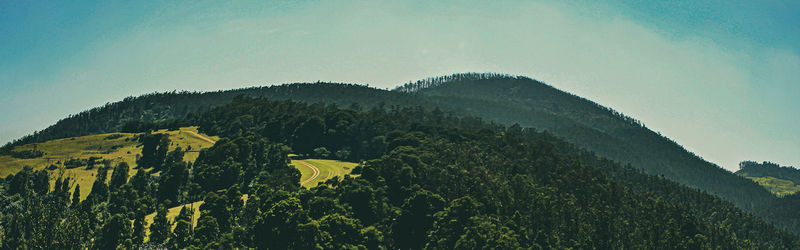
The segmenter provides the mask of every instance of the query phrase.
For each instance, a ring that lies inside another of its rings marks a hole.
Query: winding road
[[[313,171],[312,176],[311,175],[308,179],[300,181],[300,185],[303,185],[315,179],[319,176],[320,172],[320,170],[315,166],[309,163],[302,160],[296,160],[296,161],[309,168]]]

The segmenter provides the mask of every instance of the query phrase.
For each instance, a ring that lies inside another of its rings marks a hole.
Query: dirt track
[[[298,162],[311,169],[312,169],[313,173],[312,176],[305,180],[300,181],[300,185],[303,185],[315,179],[319,176],[320,172],[320,170],[316,167],[311,164],[306,162],[302,160],[295,160]]]
[[[213,143],[217,142],[209,138],[199,134],[192,131],[184,131],[182,132],[186,132],[198,138],[208,142]]]

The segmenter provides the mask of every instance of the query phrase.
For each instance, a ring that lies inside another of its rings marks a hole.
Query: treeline
[[[421,105],[413,97],[399,93],[394,93],[357,84],[333,83],[315,82],[317,83],[300,83],[271,86],[255,87],[209,92],[189,92],[185,91],[177,92],[152,93],[136,97],[128,97],[119,102],[109,103],[62,119],[49,127],[8,143],[0,148],[0,153],[8,154],[14,146],[62,138],[102,133],[119,132],[134,132],[145,131],[165,122],[183,118],[192,113],[201,113],[215,107],[229,103],[236,96],[262,97],[277,100],[293,100],[311,103],[336,103],[340,105],[348,105],[356,103],[369,107],[382,103],[387,104]]]
[[[0,191],[2,248],[110,249],[115,248],[222,248],[297,249],[322,248],[414,249],[467,248],[720,248],[724,249],[799,248],[800,244],[795,236],[773,227],[719,199],[658,177],[651,177],[579,149],[551,135],[515,126],[507,128],[469,117],[461,118],[432,109],[395,107],[365,110],[341,109],[331,105],[311,105],[289,101],[237,98],[230,104],[190,118],[199,124],[201,131],[223,137],[213,147],[203,150],[195,163],[184,163],[181,149],[165,152],[163,135],[147,134],[139,138],[148,153],[141,156],[136,174],[128,178],[128,164],[118,164],[109,178],[107,168],[100,168],[88,199],[81,201],[69,192],[72,181],[60,177],[50,189],[46,172],[27,169],[4,180]],[[353,171],[361,177],[330,180],[310,191],[299,186],[300,173],[289,165],[288,152],[323,147],[336,151],[349,147],[352,159],[366,160]],[[196,227],[192,225],[192,215],[187,206],[173,221],[167,220],[165,207],[204,200]],[[144,215],[156,211],[152,224],[144,224]],[[144,168],[161,173],[152,176]],[[145,228],[151,231],[145,242]]]
[[[749,177],[773,177],[781,179],[790,180],[796,184],[800,184],[800,171],[796,168],[789,166],[781,166],[775,163],[765,161],[761,163],[759,163],[752,161],[744,161],[739,164],[740,169],[736,173],[741,175],[745,175]]]

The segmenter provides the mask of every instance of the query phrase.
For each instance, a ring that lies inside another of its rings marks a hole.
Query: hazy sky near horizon
[[[189,90],[213,90],[316,80],[367,84],[384,89],[417,79],[460,72],[494,72],[528,76],[612,108],[642,121],[647,127],[670,138],[709,161],[734,171],[741,160],[771,161],[800,168],[800,1],[735,1],[713,0],[651,2],[634,0],[578,1],[303,1],[282,2],[234,1],[222,4],[212,1],[29,1],[0,1],[0,144],[44,128],[69,115],[124,98],[156,91]]]

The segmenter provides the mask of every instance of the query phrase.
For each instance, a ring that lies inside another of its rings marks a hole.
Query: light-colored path
[[[315,179],[319,176],[320,172],[320,170],[315,166],[309,163],[302,160],[296,160],[296,161],[309,168],[313,171],[312,176],[305,180],[301,180],[300,185],[303,185]]]
[[[205,136],[204,136],[192,131],[184,131],[182,132],[186,132],[198,138],[208,142],[213,143],[217,142],[213,140]]]

